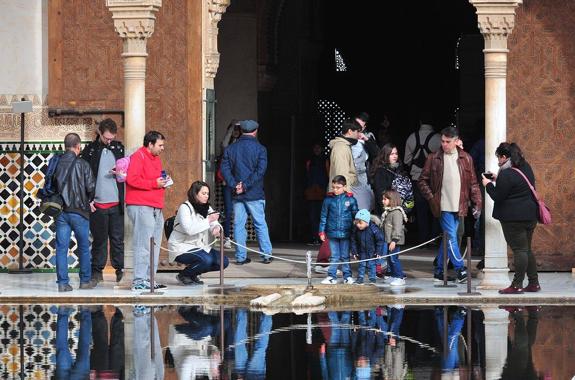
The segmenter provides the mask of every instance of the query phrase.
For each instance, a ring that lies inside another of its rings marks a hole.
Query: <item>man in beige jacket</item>
[[[330,182],[337,175],[341,175],[346,178],[348,189],[357,183],[357,175],[351,150],[351,146],[357,143],[358,134],[361,128],[358,124],[350,120],[346,120],[342,125],[342,135],[331,140],[328,145],[331,150],[330,159],[330,167],[329,176]]]

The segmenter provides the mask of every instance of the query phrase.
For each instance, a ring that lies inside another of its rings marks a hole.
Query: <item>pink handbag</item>
[[[549,209],[544,202],[538,195],[535,189],[532,185],[527,177],[518,169],[513,167],[512,169],[519,173],[525,180],[528,184],[535,198],[538,205],[538,220],[540,224],[548,225],[552,223],[551,213]]]

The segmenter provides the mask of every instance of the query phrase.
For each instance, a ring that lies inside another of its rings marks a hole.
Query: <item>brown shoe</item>
[[[61,292],[68,292],[73,290],[72,286],[68,284],[59,284],[58,287],[58,291]]]
[[[512,285],[509,286],[509,287],[499,290],[499,294],[523,294],[523,288],[519,287],[516,287]]]
[[[90,280],[89,282],[83,283],[80,284],[79,289],[92,289],[96,287],[98,283],[96,280]]]
[[[525,292],[539,292],[541,289],[540,285],[537,283],[531,283],[527,285],[529,286],[524,287],[523,290]]]

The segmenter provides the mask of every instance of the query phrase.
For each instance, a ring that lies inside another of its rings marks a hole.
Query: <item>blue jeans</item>
[[[90,344],[92,336],[92,327],[91,314],[89,310],[82,310],[80,313],[80,323],[77,352],[74,360],[71,355],[68,343],[69,319],[70,309],[66,307],[59,307],[57,315],[56,338],[56,379],[85,379],[89,378],[90,368]]]
[[[260,250],[264,253],[270,255],[272,254],[272,247],[269,235],[268,228],[265,217],[265,200],[242,201],[236,200],[233,202],[234,214],[234,233],[235,241],[242,246],[246,246],[247,236],[246,225],[248,214],[252,216],[253,223],[255,228]],[[247,256],[247,249],[236,245],[236,261],[244,261]],[[261,255],[262,258],[270,257]]]
[[[457,212],[445,212],[441,211],[440,224],[442,229],[448,236],[447,246],[448,254],[448,258],[453,264],[455,270],[458,271],[464,268],[463,260],[460,253],[457,235],[459,224],[459,217]],[[443,273],[444,270],[443,265],[443,240],[440,245],[439,252],[437,259],[437,267],[435,271],[437,273]]]
[[[358,275],[357,279],[359,283],[364,281],[365,272],[367,266],[368,276],[369,280],[374,281],[376,280],[376,262],[380,260],[369,260],[371,261],[363,262],[359,263],[358,271]],[[369,257],[361,257],[361,259],[366,259]]]
[[[77,243],[77,249],[76,253],[78,257],[80,266],[80,283],[88,283],[91,279],[91,267],[90,244],[89,238],[90,230],[90,221],[77,213],[63,212],[56,220],[56,261],[57,283],[62,285],[69,284],[68,267],[68,257],[71,234],[73,230]]]
[[[188,252],[178,255],[175,259],[175,261],[186,265],[186,268],[182,270],[182,274],[188,277],[193,277],[207,272],[220,270],[220,252],[212,248],[209,253],[203,250]],[[224,256],[224,270],[229,264],[228,258]]]
[[[259,321],[258,337],[255,341],[251,359],[248,363],[248,353],[245,341],[247,338],[247,310],[241,308],[237,313],[237,323],[235,335],[235,372],[240,375],[246,374],[245,379],[265,379],[266,371],[266,353],[269,341],[269,333],[272,327],[272,318],[270,315],[260,314]]]
[[[404,310],[404,308],[388,307],[388,316],[389,332],[393,334],[397,338],[400,334],[400,328],[402,321]]]
[[[388,269],[388,273],[390,277],[397,278],[404,278],[405,276],[404,272],[403,272],[401,263],[399,259],[399,254],[387,257]],[[400,246],[396,245],[395,249],[391,252],[387,248],[388,254],[396,253],[400,252]]]
[[[230,237],[231,233],[231,223],[233,211],[232,188],[222,184],[222,191],[224,206],[224,216],[223,223],[224,233],[225,237]]]
[[[350,243],[349,239],[329,238],[329,244],[331,252],[330,259],[330,263],[335,263],[343,261],[350,261]],[[343,279],[345,279],[352,276],[351,268],[349,264],[342,264]],[[328,272],[328,276],[333,278],[337,278],[337,264],[333,264],[329,266]]]
[[[458,350],[459,336],[464,325],[465,319],[465,315],[461,312],[461,308],[458,308],[458,310],[452,314],[451,322],[447,325],[447,347],[443,347],[444,353],[442,356],[442,371],[452,371],[458,367],[459,361]],[[435,315],[436,323],[441,340],[443,342],[444,329],[445,327],[443,323],[443,307],[437,307],[435,310]]]

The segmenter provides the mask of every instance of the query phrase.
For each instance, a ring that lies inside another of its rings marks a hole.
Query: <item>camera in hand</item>
[[[493,173],[489,172],[486,172],[481,174],[486,178],[491,180],[492,178],[493,180]]]

